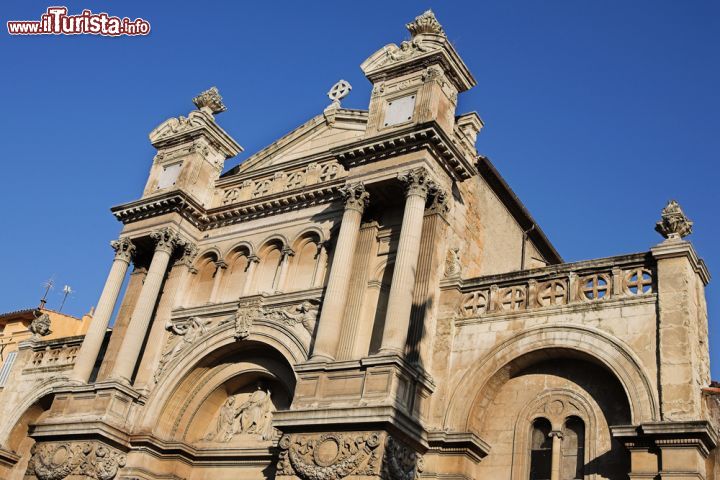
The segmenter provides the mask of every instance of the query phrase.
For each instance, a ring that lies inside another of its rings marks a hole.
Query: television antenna
[[[45,292],[42,298],[41,297],[39,308],[42,309],[44,308],[47,302],[47,296],[50,290],[54,289],[54,279],[52,276],[50,279],[46,281],[43,285],[45,288]]]
[[[70,294],[74,293],[74,290],[68,285],[64,285],[63,289],[63,293],[64,293],[63,299],[58,311],[61,312],[67,298]]]

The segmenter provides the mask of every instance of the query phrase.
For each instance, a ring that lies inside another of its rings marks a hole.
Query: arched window
[[[281,249],[283,245],[272,243],[261,250],[260,257],[260,263],[257,274],[256,291],[259,293],[274,293],[276,288],[275,281],[276,283],[280,263],[282,256]]]
[[[572,416],[567,419],[563,428],[562,452],[561,463],[561,480],[569,480],[584,479],[583,470],[584,463],[585,427],[583,422],[579,417]]]
[[[550,434],[552,428],[549,420],[542,418],[538,418],[532,423],[531,442],[531,450],[530,469],[529,480],[550,480],[551,474],[552,450],[552,441]]]
[[[212,290],[215,274],[217,269],[215,256],[211,254],[204,257],[197,263],[197,271],[192,291],[190,293],[193,299],[192,305],[201,305],[210,301],[210,297]]]
[[[294,246],[295,254],[293,261],[294,266],[289,281],[285,283],[289,286],[288,290],[298,290],[312,288],[316,271],[318,258],[318,240],[314,237],[305,237],[298,241]]]
[[[223,280],[224,286],[222,290],[221,296],[224,301],[229,301],[238,299],[242,294],[247,277],[248,260],[249,252],[244,247],[235,251],[229,256],[227,269]]]

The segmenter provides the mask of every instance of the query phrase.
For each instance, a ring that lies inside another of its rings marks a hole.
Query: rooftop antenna
[[[63,293],[64,293],[63,299],[58,311],[61,312],[68,296],[74,292],[70,286],[68,285],[64,285],[63,289]]]
[[[52,276],[50,279],[46,281],[43,285],[45,288],[45,292],[42,298],[41,297],[39,308],[43,310],[47,302],[47,296],[50,290],[54,289],[54,280]]]

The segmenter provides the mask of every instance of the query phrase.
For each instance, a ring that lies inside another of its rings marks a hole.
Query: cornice
[[[293,191],[276,193],[268,196],[210,209],[206,209],[182,191],[178,190],[112,207],[111,211],[118,220],[126,224],[171,213],[178,213],[199,230],[203,231],[254,219],[328,203],[340,198],[338,190],[345,183],[342,178],[325,183],[312,185]]]
[[[200,229],[203,221],[205,210],[201,205],[181,190],[176,190],[141,199],[112,207],[111,211],[116,218],[124,224],[127,224],[154,217],[170,213],[178,213],[196,227]]]
[[[438,125],[434,120],[418,125],[413,125],[374,136],[330,150],[345,168],[349,168],[359,165],[373,162],[389,157],[422,150],[428,150],[437,160],[440,165],[452,179],[459,181],[467,180],[478,173],[473,163]]]

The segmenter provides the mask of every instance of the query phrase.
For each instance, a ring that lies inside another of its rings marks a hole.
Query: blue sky
[[[459,112],[476,110],[487,124],[478,141],[478,150],[491,158],[567,261],[644,251],[662,240],[652,228],[668,198],[676,198],[696,225],[691,240],[712,271],[720,275],[718,167],[720,94],[720,3],[707,1],[588,1],[272,2],[65,2],[72,14],[84,9],[151,21],[152,33],[146,37],[105,38],[89,36],[9,37],[4,26],[7,20],[38,19],[50,4],[28,1],[3,2],[0,8],[3,109],[0,125],[3,155],[0,224],[0,248],[3,270],[0,280],[0,312],[37,305],[44,281],[53,275],[58,286],[49,296],[48,307],[59,307],[63,283],[75,289],[63,310],[80,315],[98,300],[112,257],[108,242],[116,237],[121,226],[109,213],[110,206],[139,198],[154,154],[146,134],[168,117],[187,114],[193,107],[191,97],[216,84],[229,108],[218,120],[247,150],[231,166],[320,112],[329,102],[324,93],[341,77],[354,85],[343,106],[366,109],[370,88],[358,65],[381,46],[407,38],[404,24],[431,6],[479,84],[460,96]],[[714,371],[720,370],[719,288],[712,283],[707,289]]]

